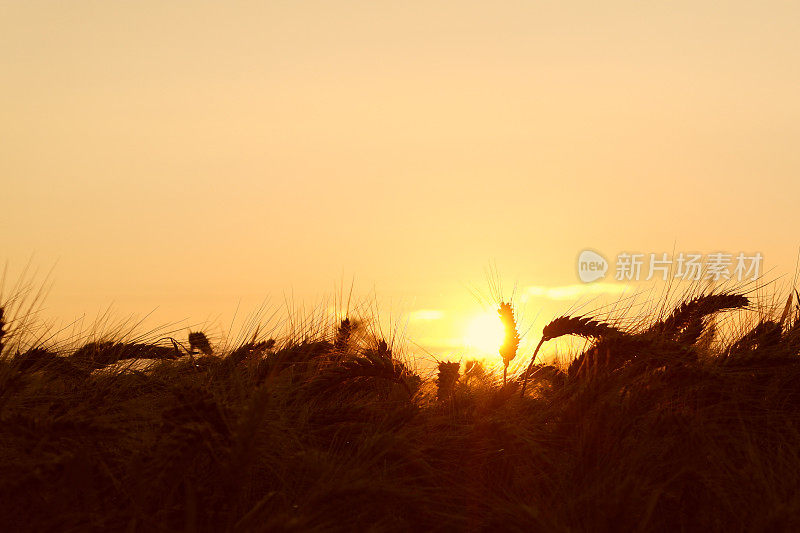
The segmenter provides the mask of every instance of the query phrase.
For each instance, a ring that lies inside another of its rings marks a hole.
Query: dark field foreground
[[[725,347],[709,347],[709,321],[716,312],[748,305],[747,298],[730,294],[700,297],[632,332],[594,321],[561,318],[544,328],[544,339],[576,334],[592,339],[591,347],[568,368],[533,365],[524,397],[521,393],[523,376],[510,376],[506,386],[476,365],[442,366],[437,382],[417,378],[380,340],[353,337],[346,321],[329,339],[286,346],[254,341],[226,354],[214,354],[198,335],[192,341],[196,354],[176,359],[178,348],[145,344],[91,344],[71,354],[52,354],[44,350],[6,356],[0,364],[0,531],[479,531],[799,531],[800,525],[800,327],[794,302],[779,319],[766,320]],[[96,372],[96,368],[130,357],[163,359],[146,371]]]

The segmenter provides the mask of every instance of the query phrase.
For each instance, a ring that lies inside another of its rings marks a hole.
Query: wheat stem
[[[524,396],[529,375],[536,360],[539,351],[546,339],[543,337],[538,344],[534,352],[531,360],[524,374],[522,387],[521,392],[521,396]]]

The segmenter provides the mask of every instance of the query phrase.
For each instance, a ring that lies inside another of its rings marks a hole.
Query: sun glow
[[[484,313],[475,317],[469,322],[465,335],[465,341],[468,348],[481,352],[484,355],[497,355],[499,358],[499,350],[504,338],[504,330],[499,317],[496,313]]]

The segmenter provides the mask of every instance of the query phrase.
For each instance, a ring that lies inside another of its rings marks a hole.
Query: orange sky
[[[495,262],[506,286],[554,288],[576,285],[575,259],[583,248],[597,249],[610,258],[623,251],[762,252],[773,275],[794,274],[798,199],[800,195],[800,45],[800,8],[796,2],[493,2],[427,2],[3,2],[0,6],[0,178],[2,182],[0,242],[12,276],[30,259],[44,271],[56,264],[45,314],[64,319],[95,315],[113,303],[117,315],[155,311],[153,321],[228,322],[238,304],[250,311],[266,298],[279,307],[288,299],[312,305],[355,277],[356,294],[376,297],[385,314],[410,317],[407,334],[427,346],[454,345],[480,308],[469,288],[487,289],[484,269]],[[571,304],[537,288],[522,306],[525,316],[548,319]]]

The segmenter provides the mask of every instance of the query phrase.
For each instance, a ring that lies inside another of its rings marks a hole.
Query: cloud
[[[537,286],[532,286],[526,287],[522,297],[526,300],[534,297],[552,300],[575,300],[581,297],[592,295],[609,294],[622,294],[627,288],[624,284],[604,283],[593,283],[591,284],[577,284],[553,287]]]
[[[444,312],[440,310],[422,309],[414,311],[409,314],[409,319],[419,321],[427,321],[438,320],[444,317]]]

